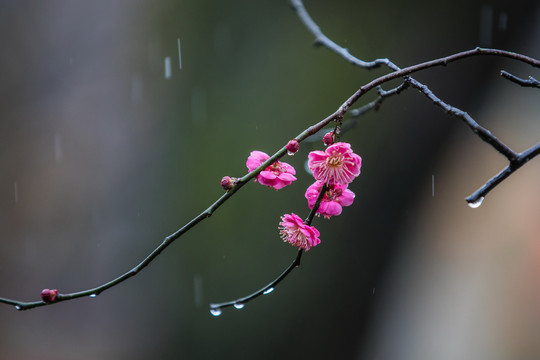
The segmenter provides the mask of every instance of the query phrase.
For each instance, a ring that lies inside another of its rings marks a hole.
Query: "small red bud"
[[[335,132],[331,131],[327,133],[326,133],[323,138],[323,143],[327,146],[332,145],[334,142],[334,133]]]
[[[51,303],[55,301],[57,297],[58,291],[57,289],[43,289],[41,293],[41,298],[43,302],[47,303]]]
[[[291,156],[297,152],[299,148],[299,144],[297,140],[296,139],[292,139],[294,140],[290,140],[287,144],[286,147],[288,154],[289,155]]]
[[[226,176],[221,179],[221,186],[224,190],[228,191],[232,189],[236,184],[238,180],[239,179],[232,177]]]

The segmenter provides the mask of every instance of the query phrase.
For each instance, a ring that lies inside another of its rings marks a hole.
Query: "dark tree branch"
[[[511,149],[496,137],[488,130],[480,125],[467,113],[446,103],[439,98],[425,85],[421,84],[415,80],[411,79],[414,83],[412,85],[416,88],[432,101],[436,105],[441,108],[446,112],[464,121],[471,130],[484,141],[489,144],[510,161],[511,161],[517,157],[517,153]]]
[[[505,78],[515,83],[524,87],[533,87],[540,88],[540,81],[537,80],[531,76],[529,76],[527,80],[517,77],[507,72],[508,71],[501,70],[501,71],[500,75]]]
[[[538,151],[531,151],[525,158],[514,151],[485,128],[481,126],[467,113],[446,103],[436,96],[428,87],[408,75],[423,69],[440,65],[445,66],[451,62],[471,56],[484,55],[491,55],[505,57],[526,63],[536,67],[540,67],[540,61],[536,59],[503,50],[478,48],[458,53],[443,58],[430,61],[402,69],[388,59],[379,59],[369,62],[362,61],[351,55],[347,49],[341,47],[324,35],[320,29],[307,12],[301,0],[290,0],[291,5],[303,23],[314,36],[316,45],[324,46],[342,57],[346,60],[360,67],[371,69],[384,64],[394,72],[376,79],[358,90],[341,108],[349,106],[349,102],[354,102],[367,91],[372,88],[372,84],[379,85],[379,81],[386,82],[385,77],[403,77],[404,81],[420,91],[436,105],[448,113],[464,121],[475,134],[507,158],[509,162],[509,166],[466,199],[469,204],[478,204],[488,192],[514,172],[526,162],[538,155]],[[502,70],[501,75],[510,80],[523,86],[538,87],[540,82],[529,76],[529,80],[520,79]],[[530,148],[537,149],[540,143]]]
[[[368,69],[384,65],[394,71],[380,77],[363,86],[346,100],[334,113],[303,131],[295,139],[300,142],[315,134],[332,122],[340,123],[351,107],[365,94],[375,88],[379,89],[379,99],[369,104],[362,110],[358,110],[358,114],[376,108],[383,98],[398,93],[407,88],[408,84],[418,89],[440,107],[465,121],[477,135],[507,157],[510,163],[508,167],[492,179],[466,200],[472,203],[476,202],[517,169],[540,153],[539,143],[523,153],[517,154],[494,136],[486,129],[481,127],[466,113],[445,103],[439,99],[426,87],[409,76],[416,72],[437,66],[445,66],[449,63],[470,57],[485,55],[504,57],[529,64],[534,67],[540,67],[540,61],[527,56],[502,50],[492,49],[476,48],[404,68],[400,68],[387,59],[378,59],[371,62],[364,62],[354,57],[345,49],[340,47],[324,35],[309,16],[300,0],[291,0],[292,5],[300,18],[316,37],[316,43],[330,49],[354,64]],[[0,298],[0,303],[12,305],[18,310],[25,310],[88,296],[96,296],[134,276],[147,266],[167,247],[203,220],[209,217],[237,191],[262,171],[283,156],[287,152],[286,148],[282,147],[258,168],[238,179],[230,190],[217,199],[213,204],[171,235],[167,236],[145,259],[136,266],[122,275],[97,287],[77,292],[57,295],[54,301],[50,302],[39,301],[31,302],[18,301],[6,298]],[[275,285],[286,277],[300,262],[301,252],[287,270],[274,281],[259,291],[249,296],[254,298],[268,290],[270,285]],[[380,86],[390,81],[399,78],[403,78],[403,84],[387,92],[381,90]],[[307,220],[308,225],[310,224],[318,205],[317,203]],[[355,112],[351,109],[351,115],[355,116]],[[517,79],[518,84],[524,82]]]
[[[398,86],[387,91],[385,91],[380,85],[377,88],[378,97],[374,100],[360,107],[356,108],[350,109],[348,113],[352,120],[345,123],[341,128],[341,132],[344,133],[356,126],[360,117],[373,110],[378,111],[382,105],[386,98],[399,94],[409,88],[409,84],[406,81]],[[321,141],[324,135],[321,131],[307,139],[305,141],[309,143]]]
[[[500,183],[512,174],[531,159],[540,154],[540,142],[522,153],[516,155],[515,159],[511,161],[509,165],[502,170],[466,199],[471,207],[477,207],[482,202],[486,195]]]
[[[300,0],[291,0],[290,3],[292,7],[296,12],[298,16],[303,23],[315,36],[314,44],[317,46],[324,46],[335,52],[346,60],[354,65],[365,68],[370,69],[376,68],[387,64],[388,60],[386,59],[378,59],[374,61],[368,62],[363,61],[351,55],[348,50],[337,45],[324,34],[316,23],[312,19]]]
[[[242,309],[245,305],[245,304],[261,295],[265,295],[273,292],[277,285],[297,267],[299,267],[301,258],[304,251],[303,249],[299,249],[296,257],[294,260],[281,275],[271,282],[259,290],[247,296],[230,301],[221,303],[214,303],[210,304],[210,311],[212,315],[217,316],[221,315],[222,309],[233,306],[238,309]]]
[[[277,285],[289,275],[295,268],[299,267],[301,258],[304,251],[303,249],[299,249],[295,260],[285,269],[281,275],[257,291],[247,296],[226,302],[210,304],[210,311],[212,315],[217,316],[221,315],[224,308],[233,306],[237,309],[243,309],[246,303],[262,295],[268,294],[274,291]],[[308,216],[303,222],[307,225],[311,225],[314,217],[321,203],[325,193],[328,189],[328,185],[326,183],[322,188],[314,205]]]
[[[77,292],[65,294],[59,293],[53,302],[46,302],[42,301],[28,302],[21,301],[0,297],[0,303],[14,305],[17,310],[26,310],[47,305],[56,304],[65,301],[83,297],[94,297],[108,289],[121,283],[130,278],[138,273],[148,265],[166,248],[185,233],[202,221],[210,216],[237,191],[263,170],[285,154],[287,148],[283,147],[259,167],[238,180],[233,188],[216,200],[212,205],[174,233],[166,237],[159,246],[154,249],[144,260],[132,269],[120,276],[112,280],[97,287]]]

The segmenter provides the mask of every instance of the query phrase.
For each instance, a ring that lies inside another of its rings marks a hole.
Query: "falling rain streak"
[[[171,78],[172,75],[171,70],[171,59],[168,55],[164,60],[164,73],[165,79],[167,79]]]
[[[18,183],[16,182],[14,182],[14,199],[15,203],[18,203],[19,199],[18,190]]]
[[[193,289],[194,305],[198,307],[202,305],[203,301],[203,283],[202,279],[200,275],[195,275],[193,279]]]
[[[508,14],[505,12],[501,12],[500,16],[499,14],[499,19],[498,26],[500,31],[506,31],[508,24]]]
[[[480,22],[480,28],[479,41],[481,46],[491,47],[492,43],[493,8],[491,5],[485,5],[481,7]]]
[[[435,190],[434,185],[434,175],[432,175],[432,197],[434,197]]]
[[[206,114],[206,108],[207,104],[206,97],[206,93],[204,89],[196,87],[192,89],[191,109],[192,107],[192,119],[193,123],[203,125],[205,124],[207,115]]]
[[[138,103],[142,99],[143,89],[143,82],[141,76],[138,74],[132,76],[131,83],[131,100],[133,104]]]
[[[56,162],[60,162],[62,160],[63,156],[63,150],[62,145],[61,138],[59,134],[55,134],[54,137],[54,154],[55,160]]]
[[[178,45],[178,51],[179,65],[179,69],[182,69],[182,64],[181,51],[181,47],[180,38],[177,39]]]

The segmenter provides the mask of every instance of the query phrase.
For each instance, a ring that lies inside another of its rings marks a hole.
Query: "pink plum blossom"
[[[349,143],[339,142],[329,146],[325,151],[312,151],[308,156],[308,166],[312,171],[315,179],[331,185],[335,184],[346,185],[353,181],[360,173],[361,161],[361,157],[353,152]]]
[[[294,167],[284,162],[276,161],[258,174],[255,180],[264,185],[278,190],[290,184],[296,180]],[[246,163],[249,172],[253,171],[271,157],[265,153],[260,151],[252,151]]]
[[[281,217],[282,221],[280,223],[280,234],[284,242],[288,242],[292,245],[305,250],[306,251],[320,243],[320,239],[318,238],[320,235],[319,231],[314,227],[306,225],[299,216],[293,213],[289,214],[286,214]]]
[[[346,185],[335,184],[329,185],[328,189],[323,196],[322,200],[317,210],[316,215],[321,215],[328,219],[332,216],[336,216],[341,214],[343,206],[349,206],[353,203],[355,195],[352,191],[348,189]],[[308,201],[309,208],[312,209],[315,204],[317,199],[324,184],[322,181],[317,181],[307,189],[305,196]]]

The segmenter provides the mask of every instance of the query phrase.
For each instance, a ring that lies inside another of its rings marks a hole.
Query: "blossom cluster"
[[[316,181],[306,190],[305,194],[310,210],[315,206],[322,190],[325,191],[316,210],[316,215],[329,219],[332,216],[340,215],[343,207],[351,205],[356,195],[347,187],[360,173],[362,158],[354,153],[349,143],[343,142],[334,143],[335,135],[333,131],[324,136],[323,141],[327,148],[323,151],[311,151],[308,156],[308,165]],[[279,224],[281,238],[290,244],[306,251],[320,243],[320,233],[316,228],[307,224],[297,215],[293,213],[283,215]],[[277,190],[284,188],[297,179],[294,167],[284,162],[276,161],[266,167],[256,175],[256,182]],[[260,151],[252,151],[246,163],[247,169],[251,172],[258,168],[270,159],[269,155]],[[292,139],[286,146],[288,154],[292,155],[298,151],[299,145],[297,139]],[[228,191],[229,179],[224,178],[221,185]]]

